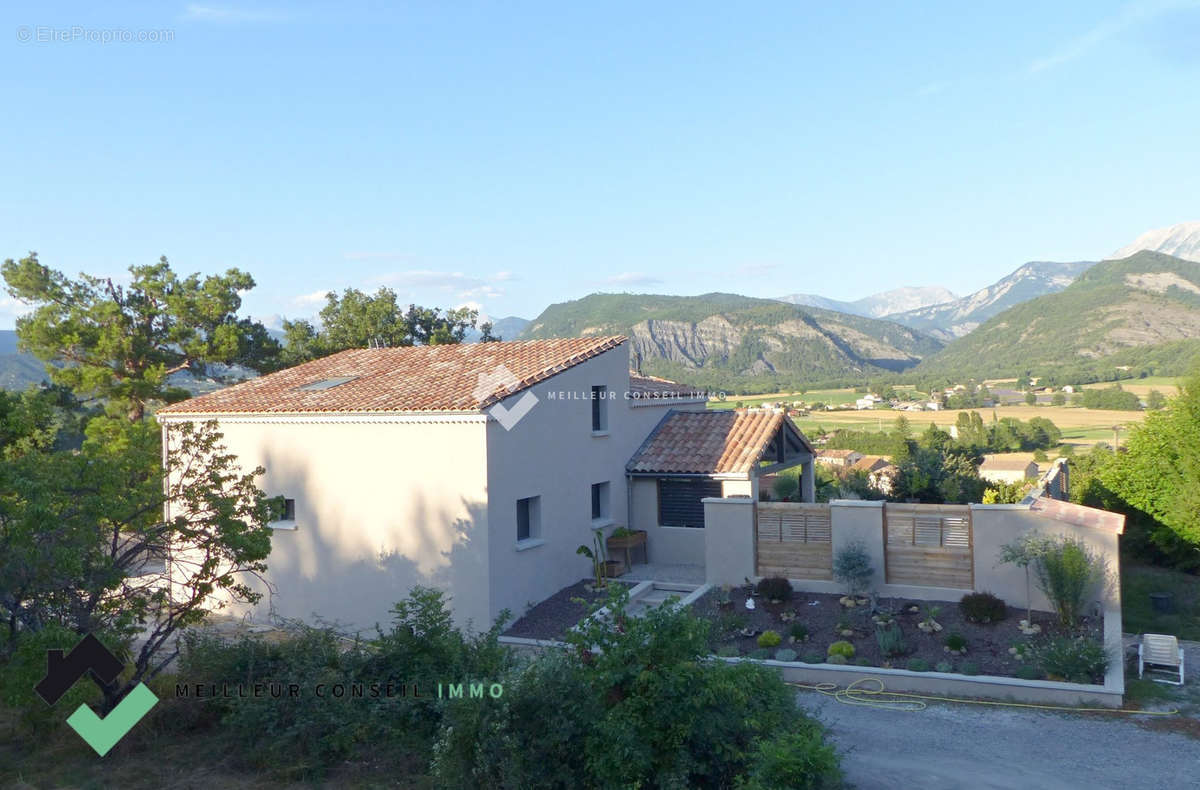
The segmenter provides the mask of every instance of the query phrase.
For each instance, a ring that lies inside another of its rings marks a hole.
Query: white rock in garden
[[[745,605],[746,610],[755,610],[756,606],[753,598],[747,598]]]

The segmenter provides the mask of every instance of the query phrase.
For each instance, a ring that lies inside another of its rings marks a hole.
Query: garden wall
[[[818,578],[810,555],[789,574],[790,568],[777,566],[780,550],[772,545],[760,559],[762,535],[769,544],[775,533],[770,525],[760,534],[759,520],[762,515],[781,523],[781,509],[793,508],[796,515],[812,521],[814,508],[827,507],[831,556],[854,541],[864,544],[876,572],[871,588],[881,596],[923,600],[956,601],[970,591],[989,591],[1014,606],[1053,611],[1051,604],[1034,584],[1028,584],[1025,569],[1001,562],[1001,547],[1034,530],[1045,536],[1061,535],[1081,540],[1109,564],[1111,582],[1095,602],[1095,614],[1103,616],[1105,644],[1115,658],[1103,691],[1110,696],[1123,694],[1123,676],[1118,539],[1123,530],[1124,516],[1043,497],[1030,502],[1012,505],[969,505],[961,509],[969,514],[970,585],[949,587],[910,583],[889,583],[887,578],[888,544],[884,502],[837,499],[827,505],[792,503],[761,504],[742,498],[706,498],[706,582],[716,585],[735,585],[767,575],[785,575],[799,591],[844,593],[842,584]],[[932,520],[946,517],[946,506],[904,505],[905,512]],[[964,575],[947,577],[945,559],[935,558],[925,579],[968,578]],[[908,565],[905,578],[917,576],[921,568]],[[962,538],[954,537],[945,542],[956,545]],[[915,554],[907,561],[920,561]],[[773,574],[758,572],[770,568]]]

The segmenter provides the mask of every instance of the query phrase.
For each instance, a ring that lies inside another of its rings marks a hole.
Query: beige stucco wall
[[[500,405],[510,408],[528,391],[539,401],[510,431],[486,415],[233,417],[217,418],[226,443],[246,471],[262,465],[267,471],[258,484],[268,495],[295,498],[297,530],[275,530],[266,581],[246,580],[265,595],[257,607],[239,606],[225,611],[262,620],[272,614],[311,621],[314,615],[355,630],[388,623],[390,607],[418,583],[447,590],[457,623],[484,630],[505,607],[519,618],[526,607],[591,574],[589,561],[575,553],[579,544],[591,545],[594,527],[606,533],[631,519],[624,465],[670,409],[704,409],[704,404],[628,399],[628,349],[621,345],[515,395]],[[541,497],[540,538],[517,547],[516,500],[532,496]],[[597,437],[591,430],[591,386],[608,386],[608,430]],[[591,522],[591,484],[606,481],[610,483],[609,520]],[[703,563],[703,535],[694,542]]]
[[[1105,559],[1113,572],[1110,584],[1096,602],[1119,613],[1120,593],[1116,571],[1119,567],[1118,536],[1106,530],[1076,526],[1042,516],[1023,505],[977,505],[972,505],[974,590],[993,592],[1013,606],[1027,606],[1026,575],[1022,568],[999,562],[1001,546],[1035,530],[1045,536],[1063,535],[1080,539]],[[880,595],[928,600],[956,600],[966,591],[958,589],[892,584],[884,582],[883,502],[839,500],[830,504],[833,556],[850,543],[860,541],[869,552],[875,572],[873,587]],[[725,509],[721,512],[722,530],[708,532],[707,557],[728,555],[729,559],[720,566],[724,575],[739,578],[743,575],[756,579],[753,554],[748,559],[739,548],[743,535],[753,535],[753,509]],[[792,580],[798,588],[818,592],[843,592],[840,583],[805,580]],[[1032,588],[1032,608],[1051,612],[1052,606],[1033,584]],[[717,501],[710,499],[706,507],[706,522]],[[729,522],[738,518],[743,523],[735,528]],[[742,563],[737,569],[728,566],[733,562]],[[724,583],[709,577],[711,583]]]
[[[265,585],[254,578],[247,582],[265,594],[258,606],[225,610],[260,621],[271,614],[310,621],[316,616],[353,629],[369,629],[377,622],[387,626],[391,604],[406,597],[414,584],[445,588],[460,621],[486,622],[491,609],[487,584],[488,537],[486,504],[485,423],[479,415],[471,422],[333,421],[325,420],[264,422],[230,418],[218,422],[226,445],[245,469],[266,468],[258,484],[265,493],[296,499],[296,530],[274,530]]]
[[[632,492],[632,520],[634,528],[646,530],[649,556],[651,562],[663,564],[705,565],[706,559],[705,528],[663,526],[658,523],[658,498],[657,479],[650,477],[638,477],[633,479]],[[722,485],[722,497],[745,496],[753,500],[757,498],[757,480],[723,480]],[[706,512],[706,526],[708,517]]]
[[[506,607],[518,618],[530,602],[535,603],[591,574],[591,562],[575,553],[579,545],[592,545],[593,527],[599,527],[606,536],[616,524],[644,528],[634,500],[632,517],[625,465],[669,409],[704,409],[704,404],[641,403],[625,398],[628,385],[628,350],[620,347],[561,373],[529,389],[538,399],[536,406],[509,431],[495,421],[487,425],[489,554],[492,571],[490,594],[493,616]],[[519,547],[516,538],[516,500],[532,496],[541,497],[541,542]],[[608,429],[605,435],[594,436],[591,429],[591,387],[604,384],[616,397],[608,400]],[[610,518],[594,525],[591,519],[591,484],[608,481],[610,488]],[[664,545],[648,535],[648,553],[651,561],[659,561]]]

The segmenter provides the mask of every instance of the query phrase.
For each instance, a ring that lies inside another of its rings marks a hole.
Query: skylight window
[[[327,390],[340,385],[351,381],[357,378],[357,376],[346,376],[344,377],[336,377],[316,381],[296,388],[303,391],[316,391]]]

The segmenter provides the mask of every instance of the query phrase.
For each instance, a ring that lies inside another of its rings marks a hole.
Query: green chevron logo
[[[48,650],[46,675],[35,687],[35,691],[48,705],[54,705],[86,674],[103,690],[114,683],[125,666],[94,635],[88,634],[67,655],[61,650]],[[85,704],[81,704],[66,721],[102,758],[159,702],[157,696],[140,682],[103,719]]]

